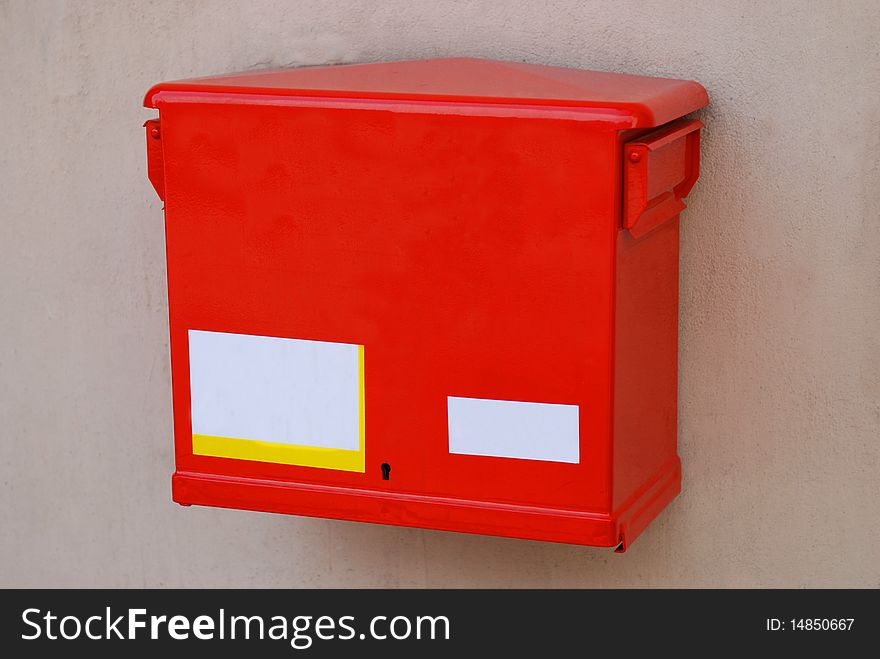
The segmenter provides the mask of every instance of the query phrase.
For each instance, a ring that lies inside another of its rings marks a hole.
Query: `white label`
[[[191,330],[189,338],[192,408],[192,433],[196,435],[246,439],[303,446],[358,450],[360,438],[359,397],[359,345]]]
[[[579,406],[573,405],[452,397],[448,397],[449,453],[574,463],[579,463]]]

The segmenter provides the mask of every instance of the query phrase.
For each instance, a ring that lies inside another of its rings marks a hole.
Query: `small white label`
[[[453,397],[448,397],[449,453],[573,463],[579,463],[579,407],[574,405]]]

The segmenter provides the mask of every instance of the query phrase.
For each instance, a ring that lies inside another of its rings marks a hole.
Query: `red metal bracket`
[[[147,153],[148,177],[159,197],[163,202],[165,199],[164,162],[162,147],[160,127],[160,123],[158,119],[154,119],[146,121],[144,125],[146,131]]]
[[[623,224],[635,238],[639,238],[679,214],[686,206],[683,200],[688,194],[699,176],[700,133],[703,123],[697,120],[681,120],[624,144],[624,197]]]

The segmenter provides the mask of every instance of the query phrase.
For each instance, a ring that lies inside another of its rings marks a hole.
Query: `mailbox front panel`
[[[615,246],[616,134],[581,121],[304,107],[292,103],[262,104],[180,101],[162,106],[176,449],[178,472],[333,486],[452,499],[603,513],[609,507],[612,269]]]

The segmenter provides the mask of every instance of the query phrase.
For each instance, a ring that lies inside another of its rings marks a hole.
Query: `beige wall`
[[[0,1],[0,451],[0,586],[880,586],[880,51],[880,4],[872,0],[845,2],[597,2],[396,0],[379,2],[62,2]],[[145,176],[142,94],[155,81],[258,67],[450,55],[481,56],[698,79],[713,98],[704,120],[703,172],[682,223],[680,445],[685,477],[684,492],[625,555],[570,546],[233,511],[178,507],[169,500],[172,464],[170,388],[161,206]]]

